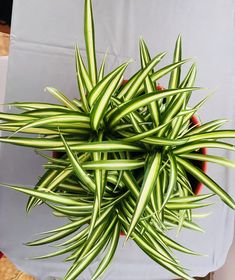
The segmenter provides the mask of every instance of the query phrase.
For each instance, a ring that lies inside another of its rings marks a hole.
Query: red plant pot
[[[204,173],[206,173],[207,167],[207,162],[203,161],[198,161],[194,163],[196,164],[195,165],[201,169]],[[194,193],[197,195],[201,193],[203,186],[204,185],[200,182],[196,181],[196,183],[194,189]],[[199,127],[201,124],[197,116],[195,115],[193,115],[191,119],[192,124],[197,127]],[[204,147],[199,150],[199,153],[206,155],[207,153],[207,149]],[[193,180],[192,177],[191,179]]]

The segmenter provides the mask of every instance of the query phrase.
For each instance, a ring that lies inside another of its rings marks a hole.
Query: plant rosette
[[[191,174],[186,174],[188,175],[190,184],[192,188],[193,193],[197,195],[199,195],[200,194],[203,187],[203,184],[197,180],[192,176],[189,175]],[[190,120],[191,124],[190,123],[191,126],[200,127],[201,124],[198,117],[195,115],[193,115]],[[205,161],[195,161],[194,164],[204,172],[206,172],[206,167],[207,165]],[[52,154],[53,158],[61,158],[66,155],[64,154],[66,153],[62,152],[53,151]],[[156,87],[156,90],[159,91],[166,89],[162,86],[158,84]],[[202,148],[197,152],[206,155],[206,148]],[[123,80],[122,85],[123,86],[129,81],[127,80]],[[120,233],[120,236],[125,236],[125,234],[122,230]]]
[[[193,279],[178,261],[173,253],[172,249],[188,254],[198,255],[167,236],[168,230],[175,228],[179,231],[185,228],[201,232],[201,228],[193,220],[193,210],[210,205],[207,199],[216,194],[231,208],[235,210],[235,203],[231,196],[199,167],[194,162],[212,162],[228,167],[235,167],[235,162],[225,158],[212,155],[208,153],[198,153],[199,149],[216,148],[234,151],[234,146],[226,142],[226,138],[235,138],[235,131],[220,129],[226,121],[220,119],[212,120],[199,126],[191,122],[199,108],[205,103],[206,97],[192,108],[187,107],[192,94],[201,89],[194,86],[196,75],[196,64],[192,64],[184,77],[180,69],[191,60],[182,58],[181,36],[177,38],[172,64],[155,69],[166,53],[161,53],[151,57],[146,44],[141,37],[139,44],[141,67],[123,86],[123,76],[129,62],[124,63],[105,75],[106,55],[98,69],[96,61],[94,27],[91,0],[85,0],[84,19],[84,33],[87,55],[87,69],[80,53],[79,47],[75,47],[76,76],[80,97],[70,100],[60,91],[51,87],[46,88],[60,104],[33,102],[12,102],[10,106],[20,109],[19,113],[0,113],[0,129],[12,133],[7,137],[1,137],[0,142],[33,148],[47,161],[44,165],[45,171],[33,189],[17,186],[2,185],[30,196],[26,207],[27,211],[43,203],[50,208],[55,216],[67,218],[68,224],[45,232],[42,238],[27,243],[28,246],[37,246],[60,241],[55,252],[34,258],[41,259],[67,254],[65,260],[73,262],[64,279],[75,280],[103,250],[102,259],[91,279],[97,279],[106,271],[116,251],[121,231],[125,232],[126,240],[130,238],[154,261],[181,278],[191,280]],[[209,189],[209,194],[195,195],[189,175]],[[167,89],[156,90],[156,85],[160,79],[169,74],[169,83]],[[64,153],[59,159],[49,156],[47,152],[60,152]],[[22,137],[19,132],[31,135],[31,137]]]

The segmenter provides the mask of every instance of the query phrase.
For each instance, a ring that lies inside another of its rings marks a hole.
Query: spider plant
[[[201,148],[216,148],[234,151],[234,146],[220,139],[235,138],[235,130],[220,130],[226,120],[213,120],[198,127],[191,124],[191,118],[204,103],[206,98],[192,108],[188,106],[191,95],[201,89],[194,86],[197,66],[193,63],[183,78],[180,68],[191,60],[182,59],[181,36],[176,40],[173,63],[162,68],[154,69],[167,53],[161,53],[151,57],[145,42],[141,37],[139,44],[141,68],[124,84],[123,75],[130,62],[125,62],[109,73],[105,75],[106,54],[99,68],[96,62],[94,28],[91,0],[85,0],[84,30],[88,67],[86,67],[78,46],[75,49],[76,74],[79,93],[79,97],[70,100],[60,91],[49,86],[45,89],[54,96],[58,103],[53,104],[34,102],[15,102],[6,104],[21,110],[17,113],[0,113],[0,129],[11,132],[8,137],[0,137],[2,143],[11,144],[34,148],[39,155],[45,158],[44,172],[34,189],[17,186],[1,185],[29,195],[26,211],[43,203],[51,208],[55,216],[68,218],[68,224],[42,233],[44,237],[26,244],[30,246],[42,245],[65,239],[58,244],[55,252],[34,259],[41,259],[66,254],[65,260],[73,262],[64,279],[69,280],[76,279],[101,251],[105,251],[104,256],[92,278],[97,279],[105,272],[116,251],[121,231],[126,235],[126,240],[130,238],[153,260],[176,275],[188,280],[192,279],[172,253],[172,249],[189,254],[198,255],[167,236],[167,231],[175,227],[179,230],[186,228],[198,231],[203,231],[193,220],[193,209],[210,205],[209,201],[203,201],[216,194],[231,208],[235,210],[235,201],[216,182],[202,171],[194,162],[206,161],[235,168],[235,162],[218,156],[200,153]],[[210,190],[209,194],[196,195],[189,174],[203,184]],[[156,86],[160,79],[169,74],[169,83],[167,89],[157,90]],[[51,153],[60,153],[60,157],[53,157]],[[19,132],[32,136],[24,138]]]

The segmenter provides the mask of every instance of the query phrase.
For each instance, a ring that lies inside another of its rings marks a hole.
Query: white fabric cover
[[[139,67],[138,52],[138,39],[141,34],[149,46],[152,56],[157,52],[168,51],[169,53],[160,66],[171,62],[174,44],[178,34],[182,33],[184,57],[193,57],[198,66],[198,76],[196,85],[217,90],[200,111],[202,120],[206,121],[216,118],[227,118],[231,120],[227,127],[235,127],[235,67],[234,36],[235,32],[234,19],[235,2],[231,0],[197,0],[147,0],[93,0],[93,9],[96,27],[96,45],[99,64],[107,48],[111,49],[107,65],[107,71],[133,56],[135,60],[126,72],[126,79]],[[14,4],[8,77],[5,101],[53,101],[52,97],[42,90],[48,85],[56,87],[70,97],[77,96],[74,59],[74,46],[77,41],[84,54],[83,28],[83,0],[15,0]],[[25,205],[27,198],[23,195],[7,189],[0,188],[0,247],[13,261],[21,269],[35,275],[41,280],[46,279],[50,276],[62,277],[70,264],[60,262],[61,257],[40,261],[25,260],[25,258],[42,254],[55,249],[51,247],[27,247],[21,243],[37,238],[36,233],[53,228],[66,222],[52,216],[47,208],[43,206],[33,210],[29,215],[25,214]],[[216,204],[207,209],[213,215],[198,222],[205,230],[204,234],[193,232],[186,230],[176,240],[189,247],[208,256],[195,257],[177,254],[185,267],[189,268],[191,275],[203,276],[221,266],[224,262],[232,240],[234,214],[215,197]],[[164,280],[174,278],[171,274],[156,264],[146,256],[130,240],[124,248],[120,240],[118,250],[111,266],[102,279],[115,280]],[[0,182],[32,186],[42,173],[42,160],[28,149],[1,144],[0,155]],[[234,182],[235,178],[234,171],[213,165],[209,165],[208,173],[218,182],[235,198]],[[94,262],[79,279],[89,279],[98,262]],[[203,92],[195,92],[193,98],[194,104],[208,93],[208,89]],[[233,156],[227,152],[228,158]],[[167,83],[162,79],[161,84]],[[226,154],[220,150],[221,155]]]

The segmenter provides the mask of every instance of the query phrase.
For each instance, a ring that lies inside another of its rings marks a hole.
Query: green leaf
[[[146,68],[146,64],[148,64],[150,60],[150,57],[149,52],[145,43],[143,39],[140,39],[140,53],[142,68]],[[160,110],[157,101],[155,101],[149,104],[150,113],[152,117],[153,123],[154,121],[155,126],[158,126],[160,122]],[[147,75],[144,81],[145,87],[145,93],[150,93],[154,91],[155,91],[155,86],[150,77],[150,73],[149,75]]]
[[[199,133],[195,135],[193,135],[187,138],[188,140],[188,142],[192,142],[202,140],[211,139],[228,138],[235,138],[235,131],[233,130],[219,130],[221,131],[216,131],[201,133]]]
[[[228,120],[219,119],[218,120],[214,120],[210,122],[202,124],[202,125],[196,127],[185,134],[185,136],[194,135],[200,133],[209,132],[215,130],[226,123],[227,121]]]
[[[95,227],[97,227],[101,224],[103,223],[106,224],[106,220],[109,219],[110,215],[112,215],[113,212],[111,207],[109,207],[107,208],[102,210],[99,217],[97,219],[95,225]],[[66,241],[61,244],[57,245],[60,246],[65,246],[72,243],[77,241],[78,240],[82,237],[84,236],[84,234],[88,235],[89,229],[89,227],[87,227],[76,235],[74,236],[70,239]],[[90,215],[89,218],[91,218]]]
[[[144,234],[142,233],[140,233],[139,237],[141,238],[144,243],[145,241],[147,246],[147,244],[152,247],[151,253],[154,255],[156,259],[160,259],[166,262],[166,263],[170,263],[176,266],[176,267],[180,267],[180,266],[174,258],[167,253],[166,254],[166,250],[163,250],[163,248],[159,243],[157,244],[156,240],[153,239],[148,233],[144,232]],[[127,218],[130,214],[130,212],[128,215],[128,211],[124,206],[122,209],[122,214],[120,211],[118,212],[120,216],[119,215],[121,221],[124,228],[126,231],[127,226],[129,222],[126,218],[124,222],[124,214]],[[137,239],[138,241],[138,236],[139,230],[136,229],[136,230],[132,232],[132,236],[135,242],[139,245]],[[144,252],[148,254],[146,251]],[[140,248],[142,248],[141,245]],[[147,240],[146,238],[147,235]]]
[[[129,189],[135,198],[135,200],[139,198],[140,188],[137,181],[136,182],[135,178],[130,171],[124,171],[123,174],[123,181],[128,189]],[[155,214],[149,206],[147,203],[146,208],[146,212],[150,215],[154,217],[155,217]],[[159,220],[160,226],[162,226],[162,225]],[[136,205],[135,202],[134,205]],[[131,199],[130,202],[131,204]],[[130,200],[130,197],[129,198]]]
[[[104,71],[107,58],[108,52],[108,50],[107,50],[102,61],[102,64],[101,64],[98,76],[98,82],[100,82],[104,77]]]
[[[29,128],[40,126],[45,127],[48,125],[52,125],[55,127],[66,127],[66,123],[67,124],[69,124],[67,126],[73,128],[88,128],[89,130],[89,122],[90,120],[88,116],[83,115],[79,113],[73,115],[71,114],[62,114],[57,116],[49,117],[30,122],[30,123],[23,126],[15,132],[19,132]]]
[[[206,155],[194,153],[189,153],[191,154],[185,154],[179,155],[182,157],[188,159],[202,161],[204,162],[205,161],[214,163],[222,165],[226,167],[228,167],[235,168],[235,161],[227,159],[222,157],[211,155],[206,154]]]
[[[86,228],[79,233],[80,237],[79,240],[73,243],[65,248],[62,249],[48,254],[36,257],[30,258],[35,260],[40,259],[44,259],[52,257],[57,256],[68,253],[69,252],[79,248],[80,247],[84,244],[86,240],[87,228]]]
[[[85,0],[84,13],[84,35],[86,46],[87,57],[89,73],[92,84],[93,84],[94,87],[97,81],[97,69],[96,62],[95,43],[95,35],[93,18],[92,9],[92,5],[91,0]]]
[[[128,65],[128,63],[126,63],[122,65],[122,66],[112,79],[104,90],[100,93],[98,98],[95,102],[93,107],[91,111],[91,117],[90,115],[92,129],[96,131],[99,129],[100,125],[102,122],[108,106],[110,101],[111,96],[113,95],[120,85],[122,80],[123,80],[123,74],[125,70]]]
[[[31,110],[44,109],[60,109],[70,111],[70,109],[61,105],[49,103],[31,102],[14,102],[10,103],[5,103],[4,105],[12,107],[10,106],[12,106],[17,108],[31,111]]]
[[[142,70],[141,69],[139,70],[131,77],[129,79],[124,82],[127,82],[123,85],[122,86],[120,91],[117,95],[118,100],[121,100],[131,88],[134,83],[135,83],[139,76]]]
[[[50,150],[52,148],[59,147],[63,146],[63,143],[59,138],[55,140],[51,139],[39,138],[28,138],[20,137],[16,138],[12,137],[12,138],[5,137],[1,137],[0,140],[0,142],[5,143],[17,145],[22,146],[37,148],[42,148]],[[80,143],[79,142],[79,141],[70,140],[66,142],[68,142],[70,144],[68,145]]]
[[[180,217],[179,219],[178,215],[173,215],[173,213],[169,211],[171,210],[165,209],[164,223],[167,224],[174,225],[178,225],[180,221]],[[204,231],[200,226],[193,222],[189,221],[185,219],[182,222],[182,226],[189,229],[196,231],[198,231],[204,233]]]
[[[124,160],[118,159],[120,160],[102,160],[92,161],[88,161],[82,164],[83,169],[86,170],[95,170],[99,169],[106,170],[128,170],[137,169],[142,167],[145,165],[145,161],[141,160],[130,160],[122,159]]]
[[[85,87],[88,93],[92,90],[93,87],[92,82],[88,74],[82,59],[79,48],[80,47],[76,46],[76,56],[77,68],[78,70],[77,75],[80,75],[81,79],[81,81]],[[89,97],[89,94],[88,95]]]
[[[207,186],[207,187],[221,198],[227,205],[233,209],[235,209],[235,203],[231,196],[224,191],[221,187],[208,176],[200,170],[200,169],[193,165],[189,162],[179,157],[176,157],[177,162],[181,164],[188,172],[202,183]]]
[[[59,132],[55,130],[50,129],[36,128],[28,128],[21,132],[24,133],[30,134],[53,135],[57,135],[61,133]],[[1,125],[0,123],[0,130],[5,131],[11,132],[15,132],[20,129],[20,126],[13,126]],[[62,130],[61,132],[62,134],[66,133],[65,134],[67,133]],[[77,132],[75,131],[74,131],[75,133]]]
[[[78,141],[77,142],[78,144],[73,143],[73,144],[68,141],[70,148],[72,151],[83,152],[107,152],[114,153],[112,152],[131,151],[137,151],[141,152],[144,149],[139,146],[123,141],[113,141],[111,140],[109,141],[96,142],[96,141],[84,144]],[[64,147],[60,147],[59,144],[57,147],[53,148],[53,150],[62,151],[64,150]],[[0,137],[0,143],[2,140],[1,139]],[[7,142],[7,138],[5,141]]]
[[[159,126],[152,129],[149,129],[148,131],[137,134],[133,134],[123,131],[125,132],[121,132],[119,133],[125,136],[126,135],[133,135],[131,136],[127,136],[124,140],[127,142],[136,142],[141,140],[147,137],[151,136],[156,133],[167,125],[169,124],[168,122],[168,124],[164,124]]]
[[[169,139],[161,137],[147,137],[139,141],[141,141],[141,142],[153,145],[160,146],[175,146],[182,145],[186,143],[186,140],[184,139]]]
[[[45,234],[54,233],[62,231],[69,229],[75,228],[78,229],[83,225],[87,223],[90,219],[90,217],[86,217],[82,218],[77,221],[71,222],[65,225],[52,230],[46,231],[39,234]]]
[[[219,148],[228,150],[235,151],[235,146],[231,144],[221,142],[213,141],[200,141],[200,139],[197,143],[195,140],[195,143],[187,143],[181,147],[176,147],[173,151],[174,154],[176,155],[180,155],[188,153],[192,151],[196,151],[202,148]]]
[[[97,195],[97,187],[96,189],[96,193],[93,205],[92,206],[92,215],[91,219],[90,224],[88,235],[88,239],[93,233],[94,229],[97,218],[99,216],[100,208],[101,206],[100,201]]]
[[[63,136],[61,134],[61,138],[64,144],[65,149],[70,160],[74,170],[79,179],[84,183],[91,192],[95,192],[95,184],[93,180],[90,177],[83,169],[80,164],[75,157],[73,153],[68,145],[65,140]]]
[[[132,123],[133,129],[138,133],[140,133],[145,129],[141,127],[136,119],[133,114],[132,112],[129,116]]]
[[[168,202],[172,194],[174,188],[175,188],[177,181],[177,172],[178,174],[177,167],[177,163],[174,155],[170,150],[167,155],[170,162],[169,182],[164,199],[163,203],[161,207],[161,210],[165,208],[164,207]],[[168,205],[167,207],[169,208]]]
[[[161,240],[165,245],[170,247],[176,250],[183,252],[187,254],[198,255],[198,254],[187,248],[174,241],[174,240],[170,238],[166,235],[165,234],[158,231],[156,231],[156,229],[148,223],[144,222],[146,223],[143,223],[147,231],[157,240]]]
[[[176,116],[183,110],[186,109],[187,102],[186,101],[187,97],[191,95],[191,94],[190,90],[189,92],[185,92],[184,94],[176,95],[172,97],[171,101],[164,112],[163,123],[164,123]],[[190,87],[194,86],[194,83],[196,75],[196,66],[193,64],[189,70],[185,78],[180,86],[180,88]],[[172,130],[170,136],[171,139],[175,139],[178,135],[182,126],[184,120],[184,116],[180,116],[175,122],[172,126]],[[159,133],[159,136],[164,135],[166,128]]]
[[[110,227],[113,226],[113,222],[111,222],[107,229],[107,231],[103,234],[98,242],[87,256],[82,259],[80,260],[82,261],[75,261],[73,266],[72,267],[65,276],[64,279],[67,280],[73,280],[79,276],[82,272],[93,260],[99,253],[105,245],[109,239],[110,231]]]
[[[47,203],[48,206],[53,209],[60,213],[64,214],[68,216],[82,217],[86,216],[90,216],[92,212],[93,208],[93,206],[91,205],[86,205],[68,206],[57,206]]]
[[[191,203],[193,202],[187,203],[174,203],[168,202],[166,205],[167,208],[171,210],[178,210],[193,209],[200,208],[212,205],[214,203]]]
[[[124,63],[112,71],[99,82],[92,90],[89,94],[88,98],[89,102],[89,103],[92,107],[94,103],[98,100],[100,96],[102,96],[110,83],[110,82],[114,80],[115,77],[119,76],[120,73],[124,73],[123,72],[126,68],[128,64],[129,63]],[[113,86],[115,86],[114,82],[113,82]]]
[[[162,241],[159,241],[159,239],[156,240],[149,232],[145,231],[144,234],[145,237],[147,242],[153,246],[154,246],[155,249],[159,251],[159,253],[160,253],[171,261],[176,267],[181,268],[181,267],[178,260],[173,256],[172,257],[172,252],[169,247],[165,246],[162,245]]]
[[[95,223],[100,211],[102,198],[104,191],[106,183],[106,178],[107,174],[106,171],[105,171],[101,169],[96,169],[94,174],[95,176],[95,181],[96,189],[94,205],[92,216],[89,229],[88,237],[89,237],[93,230],[95,225]],[[101,160],[102,156],[102,155],[100,152],[96,152],[92,155],[95,162]],[[98,134],[98,141],[101,142],[103,137],[103,132],[100,131]]]
[[[4,184],[1,183],[0,186],[5,187],[7,187],[23,193],[29,195],[33,196],[40,199],[44,201],[50,201],[54,203],[62,204],[67,205],[78,205],[80,204],[76,201],[65,197],[59,196],[58,195],[44,192],[41,189],[40,191],[36,190],[29,189],[24,187],[16,186],[12,186]]]
[[[51,235],[44,238],[39,239],[34,241],[28,242],[24,245],[31,246],[37,246],[46,244],[54,242],[63,238],[66,237],[71,234],[77,230],[76,228],[71,228],[58,232],[54,233]]]
[[[1,112],[0,114],[0,118],[1,120],[14,121],[31,121],[36,118],[32,116],[29,116],[21,114],[17,114],[5,113]]]
[[[177,145],[180,145],[186,142],[184,140],[183,143],[180,139],[174,140],[169,140],[169,142],[168,141],[168,139],[156,137],[152,138],[148,138],[154,134],[160,133],[165,127],[169,127],[170,124],[179,117],[181,116],[185,116],[186,115],[191,114],[191,111],[186,110],[181,112],[177,116],[167,122],[152,129],[148,129],[148,130],[142,133],[137,134],[133,134],[129,132],[128,132],[125,130],[129,127],[123,126],[123,131],[120,126],[116,126],[115,128],[119,134],[120,134],[125,137],[124,141],[131,142],[142,141],[145,137],[148,140],[144,139],[148,142],[149,141],[153,144],[156,142],[151,142],[152,141],[162,141],[163,145],[168,145],[164,143],[170,143],[169,145],[173,145],[174,142],[176,146]]]
[[[114,113],[112,114],[110,118],[109,123],[110,128],[114,127],[124,116],[140,108],[149,104],[154,101],[159,100],[168,96],[172,96],[177,94],[182,93],[189,91],[197,90],[200,88],[185,88],[181,89],[163,90],[162,89],[161,93],[154,92],[146,94],[143,95],[132,99],[123,103],[122,105],[118,106]]]
[[[150,246],[137,232],[132,232],[132,237],[133,235],[134,240],[141,249],[158,263],[162,266],[166,268],[170,271],[183,278],[189,280],[193,280],[193,278],[192,278],[182,271],[182,269],[177,268],[177,266],[172,264],[168,261],[167,261],[165,257],[164,257]],[[122,224],[125,228],[126,226],[124,222],[123,224],[124,218],[125,217],[121,217]],[[120,213],[119,216],[120,218]]]
[[[191,59],[186,59],[175,63],[173,63],[164,67],[165,68],[160,69],[151,75],[151,77],[152,81],[156,81],[158,80],[162,77],[178,68],[182,65],[189,61]]]
[[[43,189],[51,182],[52,182],[57,175],[59,171],[55,170],[50,170],[46,171],[36,184],[35,189]],[[34,197],[30,197],[28,200],[26,207],[26,211],[29,212],[32,207],[36,205],[36,203],[41,200],[38,200],[38,199]]]
[[[180,66],[189,61],[189,59],[187,59],[179,62],[168,65],[162,68],[150,75],[151,80],[154,82],[155,82],[172,71],[173,70]],[[144,91],[144,85],[142,84],[139,88],[137,94],[136,94],[137,96]],[[125,91],[124,94],[121,96],[119,93],[118,98],[119,98],[123,97],[126,93]],[[139,71],[133,76],[133,79],[135,75],[135,78],[139,72]],[[131,81],[129,80],[127,84],[125,86]],[[131,87],[131,84],[128,86]]]
[[[114,227],[117,221],[117,216],[112,216],[99,226],[98,227],[96,226],[94,230],[87,240],[87,241],[80,255],[78,256],[77,261],[78,262],[85,258],[93,249],[93,248],[97,242],[99,242],[100,238],[102,240],[101,236],[102,237],[106,238],[111,235],[112,230]]]
[[[85,90],[82,78],[81,72],[80,68],[81,69],[79,62],[79,52],[77,46],[75,48],[75,53],[76,67],[77,81],[78,87],[80,94],[81,100],[85,110],[85,112],[89,113],[89,107]]]
[[[130,235],[134,229],[139,220],[139,219],[145,208],[146,204],[147,204],[154,186],[156,182],[159,172],[161,164],[161,160],[162,156],[160,152],[157,152],[150,156],[144,176],[144,179],[142,184],[140,193],[137,201],[134,215],[133,215],[131,223],[129,228],[128,231],[126,239],[128,239]]]
[[[177,88],[179,87],[180,79],[180,74],[181,70],[180,67],[178,67],[171,72],[169,84],[168,88],[171,89]],[[180,61],[181,61],[182,57],[182,47],[181,36],[179,35],[176,42],[174,53],[174,61],[172,62],[176,63]]]
[[[136,78],[129,90],[127,91],[125,96],[124,97],[125,100],[130,100],[135,96],[138,91],[139,88],[144,80],[148,74],[154,67],[166,54],[167,53],[161,53],[157,55],[156,55],[146,66],[139,74]]]
[[[56,187],[67,179],[73,172],[73,171],[70,164],[70,166],[65,168],[49,183],[47,185],[43,184],[44,189],[48,191],[52,191],[57,188]],[[42,189],[42,186],[40,186],[37,188],[38,190]]]
[[[203,194],[205,195],[200,195],[188,196],[178,197],[170,198],[168,202],[171,203],[189,203],[193,202],[191,203],[197,202],[211,197],[215,194]]]
[[[63,94],[56,89],[51,87],[46,87],[46,90],[50,93],[56,98],[64,105],[69,109],[71,109],[73,111],[78,111],[77,105],[76,107],[64,94]]]
[[[99,278],[107,269],[110,264],[113,257],[117,248],[118,243],[120,234],[120,224],[118,221],[115,225],[114,230],[112,234],[111,240],[108,251],[105,256],[100,263],[98,267],[93,275],[91,279],[94,280]]]
[[[24,116],[31,116],[35,118],[47,117],[54,116],[62,114],[72,114],[75,112],[65,107],[60,106],[62,107],[60,108],[50,108],[34,109],[27,111],[19,115]]]

